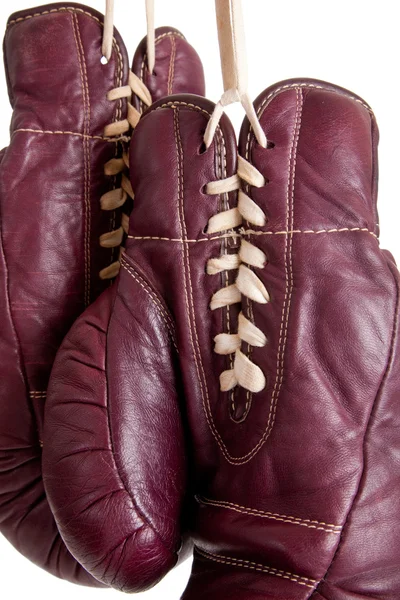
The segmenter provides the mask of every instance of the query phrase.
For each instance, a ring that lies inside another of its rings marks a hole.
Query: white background
[[[311,77],[325,80],[347,88],[359,95],[374,109],[381,132],[380,153],[380,199],[381,245],[389,249],[400,260],[399,212],[400,136],[400,81],[398,75],[400,67],[400,44],[396,3],[392,0],[373,2],[369,0],[336,0],[332,2],[317,0],[243,0],[248,50],[250,92],[254,98],[266,87],[277,81],[292,77]],[[121,598],[122,594],[109,590],[90,590],[59,581],[38,569],[21,556],[0,536],[0,598],[7,600],[71,600],[85,600]],[[205,68],[208,97],[216,102],[222,92],[217,37],[214,15],[214,0],[156,0],[156,26],[168,25],[180,29],[200,54]],[[145,34],[144,0],[116,0],[115,23],[125,41],[131,58],[138,42]],[[187,563],[171,573],[156,589],[136,597],[149,600],[178,600],[190,571],[191,566]],[[11,116],[4,75],[0,79],[0,105],[1,109],[0,148],[8,145],[8,129]],[[9,12],[38,6],[29,0],[15,0],[11,3],[2,0],[0,7],[0,28],[4,30]],[[241,121],[241,107],[232,107],[228,111],[237,126]],[[103,12],[105,0],[93,0],[86,3]]]

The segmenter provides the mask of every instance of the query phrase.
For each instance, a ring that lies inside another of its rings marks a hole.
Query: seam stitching
[[[160,41],[169,36],[173,37],[177,37],[182,39],[186,42],[186,39],[181,33],[173,31],[169,31],[156,37],[154,44],[157,45]],[[141,67],[141,79],[144,83],[145,81],[146,60],[147,58],[147,51],[145,51],[143,55]],[[142,112],[147,108],[141,100],[140,103],[140,107]]]
[[[248,463],[260,449],[268,438],[270,434],[271,430],[268,426],[258,444],[246,456],[235,457],[230,454],[216,426],[213,418],[207,384],[204,370],[200,371],[203,366],[199,364],[196,353],[196,349],[193,337],[192,323],[189,318],[189,330],[200,387],[203,405],[207,422],[212,434],[225,458],[231,464],[237,466]],[[175,109],[181,106],[183,106],[206,115],[210,118],[210,113],[206,110],[192,103],[181,101],[169,101],[151,110],[159,110],[165,108],[169,108],[174,109],[174,119],[176,143],[178,158],[179,184],[182,188],[181,194],[183,194],[183,180],[181,181],[181,172],[179,145],[179,123],[177,122]],[[184,222],[180,221],[181,235],[181,239],[165,238],[154,238],[163,240],[181,242],[183,258],[182,265],[185,273],[185,261],[188,243],[200,241],[209,241],[209,237],[202,240],[188,240],[182,229]],[[190,314],[186,280],[184,278],[185,292],[185,297],[188,314]],[[152,237],[128,236],[132,239],[153,239]],[[287,227],[287,231],[283,232],[287,237],[291,234],[288,222]],[[249,131],[247,148],[249,148],[252,137]],[[198,354],[201,360],[201,355],[200,348],[197,341]],[[219,125],[219,131],[223,137],[222,131]],[[232,237],[232,234],[228,234],[224,237]],[[295,140],[296,131],[294,131],[294,142]],[[189,284],[191,285],[190,275],[189,277]],[[241,237],[239,233],[236,237]],[[191,301],[193,304],[193,297]]]
[[[7,23],[7,28],[14,24],[45,15],[61,12],[66,12],[79,13],[84,14],[90,17],[97,22],[103,27],[103,23],[99,19],[89,12],[85,10],[75,7],[60,7],[60,8],[42,11],[43,12],[33,13],[29,15],[12,20]]]
[[[285,90],[300,88],[303,89],[319,89],[329,91],[323,86],[315,84],[303,82],[303,83],[298,82],[298,83],[284,85],[279,87],[275,90],[270,93],[264,100],[257,111],[260,115],[268,102],[282,91]],[[344,96],[348,97],[364,107],[370,114],[374,115],[372,109],[364,102],[359,98],[349,93],[345,94],[342,92],[337,92]]]
[[[300,234],[324,234],[348,232],[364,232],[370,234],[372,237],[377,238],[376,234],[367,228],[360,228],[346,228],[325,230],[289,230],[275,231],[257,231],[247,230],[240,234],[235,233],[235,232],[207,238],[190,239],[176,238],[172,238],[157,236],[137,236],[129,235],[127,238],[137,240],[155,240],[186,243],[196,243],[214,241],[214,240],[232,238],[240,238],[241,236],[262,235],[277,235]]]
[[[225,458],[230,462],[230,456],[213,420],[206,379],[203,365],[201,359],[201,351],[195,326],[195,313],[193,301],[193,292],[190,274],[190,268],[187,244],[182,244],[182,264],[184,276],[185,299],[189,320],[188,320],[190,336],[194,359],[201,392],[203,406],[207,422],[212,434]],[[183,195],[184,191],[183,166],[183,152],[181,142],[176,106],[172,103],[168,103],[174,110],[174,121],[177,151],[178,155],[179,202],[178,206],[180,214],[180,225],[182,237],[187,238],[186,224],[184,218]],[[188,293],[188,286],[186,282],[186,274],[188,274],[188,281],[190,289],[190,297]],[[189,296],[190,298],[190,306],[189,305]]]
[[[179,353],[175,339],[175,328],[173,323],[170,317],[159,299],[144,279],[129,264],[122,258],[121,261],[121,265],[137,283],[141,286],[151,299],[153,303],[156,307],[157,311],[161,317],[165,324],[172,339],[172,341],[177,352]]]
[[[123,59],[120,48],[116,42],[115,38],[113,38],[113,47],[116,52],[117,58],[117,67],[115,73],[115,87],[117,88],[122,86],[123,78]],[[116,104],[113,122],[117,122],[122,120],[123,107],[126,100],[121,98]],[[119,135],[114,138],[115,144],[115,149],[114,156],[119,157],[120,141],[122,148],[122,152],[124,151],[123,142],[126,141],[126,136],[121,136],[121,140],[118,140]],[[111,212],[110,218],[109,231],[115,230],[118,210],[115,210]],[[114,263],[115,253],[115,248],[113,247],[110,252],[110,261],[109,266]],[[117,185],[118,177],[114,176],[111,180],[112,189],[116,189]],[[125,103],[126,109],[127,111],[127,106]]]
[[[246,560],[229,557],[223,555],[219,555],[204,551],[197,547],[196,548],[196,552],[205,558],[218,563],[244,568],[287,579],[300,585],[314,589],[318,582],[315,580],[311,579],[289,572],[284,571],[258,563]]]
[[[266,429],[259,441],[250,452],[240,457],[233,457],[230,455],[230,461],[237,465],[246,464],[256,455],[269,437],[274,426],[276,417],[276,411],[280,392],[283,381],[284,369],[284,360],[288,329],[288,324],[293,284],[292,261],[291,257],[293,234],[290,233],[293,219],[294,189],[297,147],[301,124],[302,102],[299,102],[299,93],[302,100],[301,92],[296,90],[296,117],[289,160],[289,174],[287,192],[287,213],[286,224],[288,232],[286,236],[285,247],[285,276],[286,282],[285,297],[282,309],[282,316],[279,341],[278,343],[277,370],[274,387],[271,399],[270,408]],[[249,159],[249,142],[247,148],[246,158]],[[249,139],[251,135],[249,131]]]
[[[175,138],[178,163],[178,201],[177,205],[180,229],[182,237],[187,238],[187,234],[184,211],[184,185],[183,162],[183,151],[181,142],[178,111],[174,109],[173,114]],[[196,368],[203,398],[203,383],[201,378],[194,341],[192,325],[192,317],[194,320],[194,312],[192,302],[192,312],[189,305],[189,300],[188,287],[186,279],[186,273],[190,283],[190,269],[189,258],[187,254],[187,246],[183,244],[181,253],[184,283],[185,299],[188,317],[190,337],[195,361]],[[193,320],[193,327],[195,326]]]
[[[83,137],[84,171],[84,201],[85,209],[84,232],[85,279],[85,286],[84,297],[85,305],[88,306],[90,301],[90,206],[90,157],[89,144],[85,137]],[[80,35],[79,24],[75,11],[71,16],[74,37],[76,45],[81,79],[84,108],[84,134],[87,135],[90,130],[90,104],[87,74],[87,70],[82,42]]]
[[[312,529],[324,531],[328,533],[340,534],[343,526],[331,524],[321,521],[300,518],[277,513],[259,510],[226,501],[211,500],[203,497],[196,497],[198,502],[207,506],[213,506],[218,508],[222,508],[235,511],[242,514],[246,514],[250,516],[255,516],[284,522],[305,527]]]
[[[171,46],[171,52],[169,69],[168,78],[168,95],[172,95],[173,91],[173,84],[175,69],[176,46],[175,36],[170,36]]]
[[[45,130],[29,128],[20,128],[13,131],[12,135],[22,132],[31,133],[45,134],[50,135],[66,135],[79,137],[86,138],[92,140],[98,140],[115,143],[116,142],[125,141],[127,142],[131,140],[130,136],[108,137],[104,136],[92,135],[78,132],[68,131],[59,131]]]
[[[221,449],[221,444],[215,434],[215,426],[209,414],[210,404],[204,370],[201,361],[201,352],[197,336],[195,321],[195,312],[193,302],[193,292],[190,274],[190,267],[187,244],[182,244],[182,264],[184,280],[185,299],[188,317],[188,322],[190,337],[195,365],[199,382],[203,406],[208,424],[212,433]],[[180,229],[182,237],[187,238],[187,234],[184,211],[184,187],[183,164],[183,151],[181,141],[178,116],[178,111],[174,107],[174,124],[176,143],[176,147],[178,158],[178,183],[179,187],[178,200],[178,209]],[[188,286],[190,289],[190,306],[189,299]],[[205,397],[207,400],[208,407],[206,406]],[[188,284],[186,280],[187,275]]]
[[[392,364],[393,360],[399,322],[400,295],[398,281],[388,264],[388,268],[394,280],[396,291],[396,300],[395,313],[393,322],[390,349],[384,374],[380,385],[372,406],[370,414],[363,438],[363,467],[356,493],[353,498],[344,522],[341,535],[333,557],[325,572],[324,576],[319,580],[317,588],[308,598],[314,596],[322,582],[329,576],[329,573],[338,557],[339,552],[344,540],[349,519],[355,503],[360,493],[361,485],[365,472],[365,449],[366,441],[370,427],[371,421],[374,414],[375,408],[380,399],[389,375],[390,368]]]

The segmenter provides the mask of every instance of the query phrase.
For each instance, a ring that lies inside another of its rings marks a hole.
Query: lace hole
[[[207,152],[207,148],[204,142],[203,142],[200,147],[198,151],[198,155],[201,155],[206,153]]]
[[[100,58],[100,63],[103,65],[107,65],[109,61],[108,60],[104,55]]]
[[[276,148],[275,147],[275,143],[271,141],[267,141],[267,145],[266,149],[268,150]]]

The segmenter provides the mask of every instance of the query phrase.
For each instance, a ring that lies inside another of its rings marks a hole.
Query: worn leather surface
[[[185,468],[179,415],[181,382],[191,440],[190,484],[198,504],[192,532],[196,546],[193,572],[183,599],[278,600],[354,600],[364,598],[395,600],[400,592],[398,547],[400,542],[398,378],[398,273],[392,257],[379,248],[376,202],[378,133],[372,111],[361,99],[340,88],[310,80],[286,81],[263,92],[255,104],[270,145],[261,149],[245,121],[238,151],[266,177],[264,188],[247,190],[268,216],[267,226],[224,235],[206,234],[209,217],[237,203],[236,193],[223,197],[206,195],[205,184],[235,174],[237,149],[234,131],[224,116],[211,149],[205,152],[201,140],[214,105],[195,96],[177,96],[157,103],[144,116],[135,132],[130,153],[135,204],[130,223],[130,233],[114,298],[107,294],[76,324],[60,352],[53,377],[50,411],[51,431],[57,431],[60,449],[51,460],[65,458],[65,447],[82,454],[66,457],[63,474],[71,503],[74,497],[80,512],[84,495],[94,497],[96,511],[90,511],[91,527],[107,518],[101,543],[111,534],[110,547],[117,542],[107,521],[117,515],[121,544],[98,568],[98,538],[93,541],[81,512],[66,528],[70,545],[84,547],[84,565],[104,580],[128,592],[138,588],[129,553],[121,550],[145,530],[149,537],[148,558],[160,551],[154,535],[178,548],[178,531],[169,528],[180,510]],[[232,280],[225,275],[207,275],[206,260],[234,250],[243,235],[265,252],[269,263],[256,272],[269,291],[271,302],[263,306],[243,298],[241,308],[268,337],[267,347],[251,350],[251,358],[266,373],[266,390],[252,395],[238,387],[233,394],[219,392],[219,375],[232,361],[213,352],[213,339],[218,332],[235,332],[238,308],[210,311],[211,295]],[[94,410],[102,417],[94,430],[86,412]],[[111,482],[96,494],[98,481]],[[166,571],[176,558],[172,558],[159,568]],[[91,321],[94,340],[87,338]],[[104,457],[100,471],[98,455]]]
[[[180,31],[172,27],[159,27],[155,33],[156,62],[153,74],[149,73],[147,65],[147,38],[143,38],[137,49],[133,61],[133,69],[140,77],[150,91],[154,102],[165,96],[180,93],[190,93],[205,96],[205,84],[203,68],[199,57],[194,48],[190,46]]]
[[[205,194],[205,184],[236,173],[236,138],[225,116],[212,146],[205,152],[201,141],[213,106],[202,98],[179,96],[157,103],[143,118],[134,135],[130,153],[135,201],[128,242],[111,315],[98,303],[103,325],[93,327],[104,348],[102,363],[94,362],[99,342],[88,343],[79,320],[58,359],[51,400],[52,432],[60,428],[60,448],[75,439],[78,452],[88,440],[111,460],[110,437],[114,440],[114,454],[131,500],[143,507],[164,540],[168,539],[169,518],[178,515],[184,468],[178,394],[181,380],[191,440],[190,484],[198,504],[192,532],[196,547],[192,577],[183,596],[185,600],[228,598],[235,600],[349,600],[365,598],[396,600],[400,592],[398,548],[400,541],[398,377],[398,273],[391,255],[379,249],[376,202],[378,132],[371,109],[359,98],[340,88],[307,79],[281,83],[265,91],[255,103],[262,126],[271,143],[267,149],[260,148],[245,121],[238,151],[263,174],[267,182],[263,188],[247,190],[268,216],[267,226],[241,232],[268,255],[268,265],[256,272],[269,291],[271,302],[263,306],[243,299],[241,308],[268,337],[268,345],[250,352],[267,377],[266,390],[252,396],[238,387],[233,394],[219,392],[219,374],[231,365],[230,358],[217,356],[212,349],[216,333],[235,331],[238,309],[210,311],[211,295],[231,280],[225,274],[209,276],[205,268],[208,259],[235,250],[239,237],[207,234],[208,218],[237,202],[235,192],[223,198]],[[64,410],[65,397],[94,404],[99,415],[107,410],[111,430],[82,432],[77,409]],[[92,495],[95,451],[67,459],[80,474],[70,496],[80,504],[85,491]],[[104,501],[114,518],[122,513],[109,499],[110,492],[129,498],[116,478],[114,464],[112,482],[91,523],[104,522]],[[130,561],[119,551],[105,564],[110,578]],[[86,552],[85,564],[92,570],[95,553],[85,530],[81,536]],[[132,536],[140,529],[137,507],[123,518],[133,518]],[[98,378],[108,381],[108,396],[94,385]],[[110,582],[126,590],[136,588],[124,579]],[[83,362],[92,365],[93,377],[80,372]],[[61,380],[67,386],[60,396],[54,391]],[[147,419],[142,420],[143,401],[148,406]],[[150,497],[143,492],[149,489],[161,491]],[[180,370],[173,370],[177,353]],[[74,545],[79,532],[72,531]]]
[[[107,65],[101,65],[102,16],[92,9],[69,3],[45,6],[17,13],[10,17],[4,42],[5,66],[10,98],[13,109],[10,146],[2,152],[0,171],[0,311],[1,318],[0,351],[0,530],[18,550],[34,562],[57,576],[80,584],[101,586],[73,558],[61,539],[44,491],[41,466],[43,435],[43,415],[49,374],[59,345],[76,318],[110,283],[99,280],[98,272],[117,258],[118,250],[102,249],[99,244],[100,235],[118,226],[118,213],[100,211],[100,196],[119,183],[104,175],[104,163],[122,152],[119,141],[103,137],[105,126],[126,116],[126,100],[111,102],[106,97],[108,90],[127,84],[129,64],[124,44],[117,31],[111,59]],[[161,96],[169,92],[161,76],[153,86]],[[177,64],[175,86],[184,85]],[[164,51],[161,65],[156,64],[162,74],[166,57]],[[188,55],[192,57],[192,48],[180,38],[188,48]],[[202,74],[201,64],[196,72]]]
[[[118,286],[108,290],[84,314],[72,328],[57,357],[49,388],[45,422],[43,463],[45,486],[60,532],[72,554],[98,579],[105,583],[126,591],[138,591],[151,587],[180,559],[186,555],[187,549],[181,550],[182,541],[180,516],[185,487],[184,442],[176,391],[175,354],[164,339],[165,327],[162,321],[160,339],[142,341],[149,346],[142,357],[134,342],[140,333],[139,324],[135,322],[136,303],[142,304],[148,293],[146,287],[138,286],[130,276],[124,276]],[[146,72],[146,41],[142,41],[134,60],[134,69],[144,80],[155,97],[162,97],[169,91],[195,90],[204,94],[204,76],[200,59],[179,31],[171,28],[156,29],[156,65],[152,77]],[[157,368],[149,374],[145,367],[147,353],[150,357],[153,351],[157,354]],[[152,391],[159,381],[160,390],[166,385],[170,394],[160,400]],[[145,361],[139,373],[130,373],[129,363],[138,360]],[[140,170],[149,158],[147,153],[137,164],[131,164],[134,170]],[[156,326],[159,319],[157,310],[145,315]],[[175,477],[176,465],[179,465],[180,478]],[[162,145],[163,131],[157,131]]]
[[[179,314],[180,327],[186,327],[185,338],[198,337],[200,346],[182,360],[182,371],[189,374],[185,386],[197,467],[196,491],[199,507],[193,532],[197,551],[192,576],[183,598],[187,600],[226,598],[234,600],[283,599],[354,600],[364,598],[394,600],[400,596],[399,558],[400,534],[400,459],[398,391],[399,382],[398,325],[398,271],[391,256],[379,248],[376,204],[378,131],[371,109],[360,99],[339,88],[320,82],[301,80],[281,83],[265,91],[255,102],[261,124],[274,148],[264,149],[257,144],[245,121],[238,149],[267,179],[266,187],[249,191],[268,216],[268,225],[245,237],[266,253],[269,262],[264,269],[255,271],[270,292],[271,302],[266,305],[243,301],[242,309],[269,338],[266,348],[253,348],[251,357],[267,376],[267,388],[254,396],[238,388],[233,396],[217,393],[217,374],[212,356],[213,316],[199,300],[205,276],[192,258],[188,275],[193,281],[193,315]],[[198,367],[199,375],[190,371],[185,361]],[[184,195],[188,212],[191,195]]]

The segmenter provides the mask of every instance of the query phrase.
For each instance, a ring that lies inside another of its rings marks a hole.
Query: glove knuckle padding
[[[108,584],[126,591],[138,591],[156,583],[177,561],[181,543],[180,518],[186,480],[186,469],[182,427],[182,409],[179,405],[180,378],[177,367],[179,340],[175,312],[169,311],[173,294],[169,296],[165,291],[182,287],[181,242],[170,242],[161,253],[156,240],[135,240],[136,233],[166,235],[172,239],[183,236],[174,229],[179,209],[181,178],[181,155],[177,156],[177,116],[182,118],[180,126],[196,133],[190,142],[196,150],[196,162],[187,172],[192,173],[191,190],[196,196],[199,213],[195,227],[189,234],[196,237],[206,224],[205,213],[210,214],[213,208],[206,205],[201,188],[221,170],[221,163],[210,154],[200,154],[201,134],[197,130],[205,127],[207,120],[200,110],[205,101],[201,99],[199,110],[187,107],[189,96],[179,116],[170,105],[151,112],[156,118],[155,123],[145,115],[135,132],[131,155],[134,172],[136,218],[132,236],[128,239],[119,278],[113,289],[105,294],[78,319],[59,351],[53,371],[49,392],[44,439],[52,442],[44,447],[44,469],[47,492],[60,530],[73,555],[96,577]],[[163,186],[155,185],[153,174],[163,161],[172,161],[163,168]],[[225,157],[228,176],[235,171],[235,154]],[[166,193],[171,199],[170,211],[161,212]],[[203,256],[200,250],[193,253],[193,259],[203,266]],[[197,120],[194,128],[189,117],[193,112]],[[204,294],[204,308],[208,302],[209,288]],[[199,177],[199,167],[206,170]],[[179,266],[177,280],[175,260]]]
[[[134,266],[124,259],[118,287],[108,291],[78,320],[64,342],[56,360],[46,411],[46,431],[53,439],[53,432],[57,432],[56,439],[44,452],[44,470],[46,487],[59,529],[72,553],[95,576],[110,585],[129,592],[143,590],[155,584],[176,562],[181,543],[179,522],[185,479],[183,437],[178,409],[177,386],[174,370],[174,332],[170,325],[171,317],[156,293]]]
[[[192,431],[200,419],[211,421],[209,437],[219,449],[219,458],[212,460],[211,452],[197,462],[199,482],[203,482],[212,462],[216,468],[205,484],[198,483],[199,507],[194,536],[197,548],[192,578],[183,597],[188,600],[220,597],[221,588],[234,600],[265,598],[300,600],[316,597],[332,600],[354,597],[398,598],[400,588],[398,552],[400,541],[400,502],[397,491],[400,483],[398,428],[400,417],[398,406],[398,272],[391,258],[380,250],[377,239],[376,189],[377,185],[377,129],[371,110],[358,98],[339,88],[312,81],[293,81],[265,91],[256,102],[260,122],[274,149],[262,149],[255,141],[247,123],[243,126],[238,153],[251,162],[270,183],[258,189],[250,188],[250,195],[268,216],[268,225],[242,236],[267,254],[268,264],[255,271],[272,298],[268,305],[242,300],[242,310],[268,338],[267,346],[251,348],[251,360],[261,368],[267,380],[265,389],[255,395],[239,387],[217,398],[208,415],[197,412]],[[213,352],[211,342],[202,353]]]

